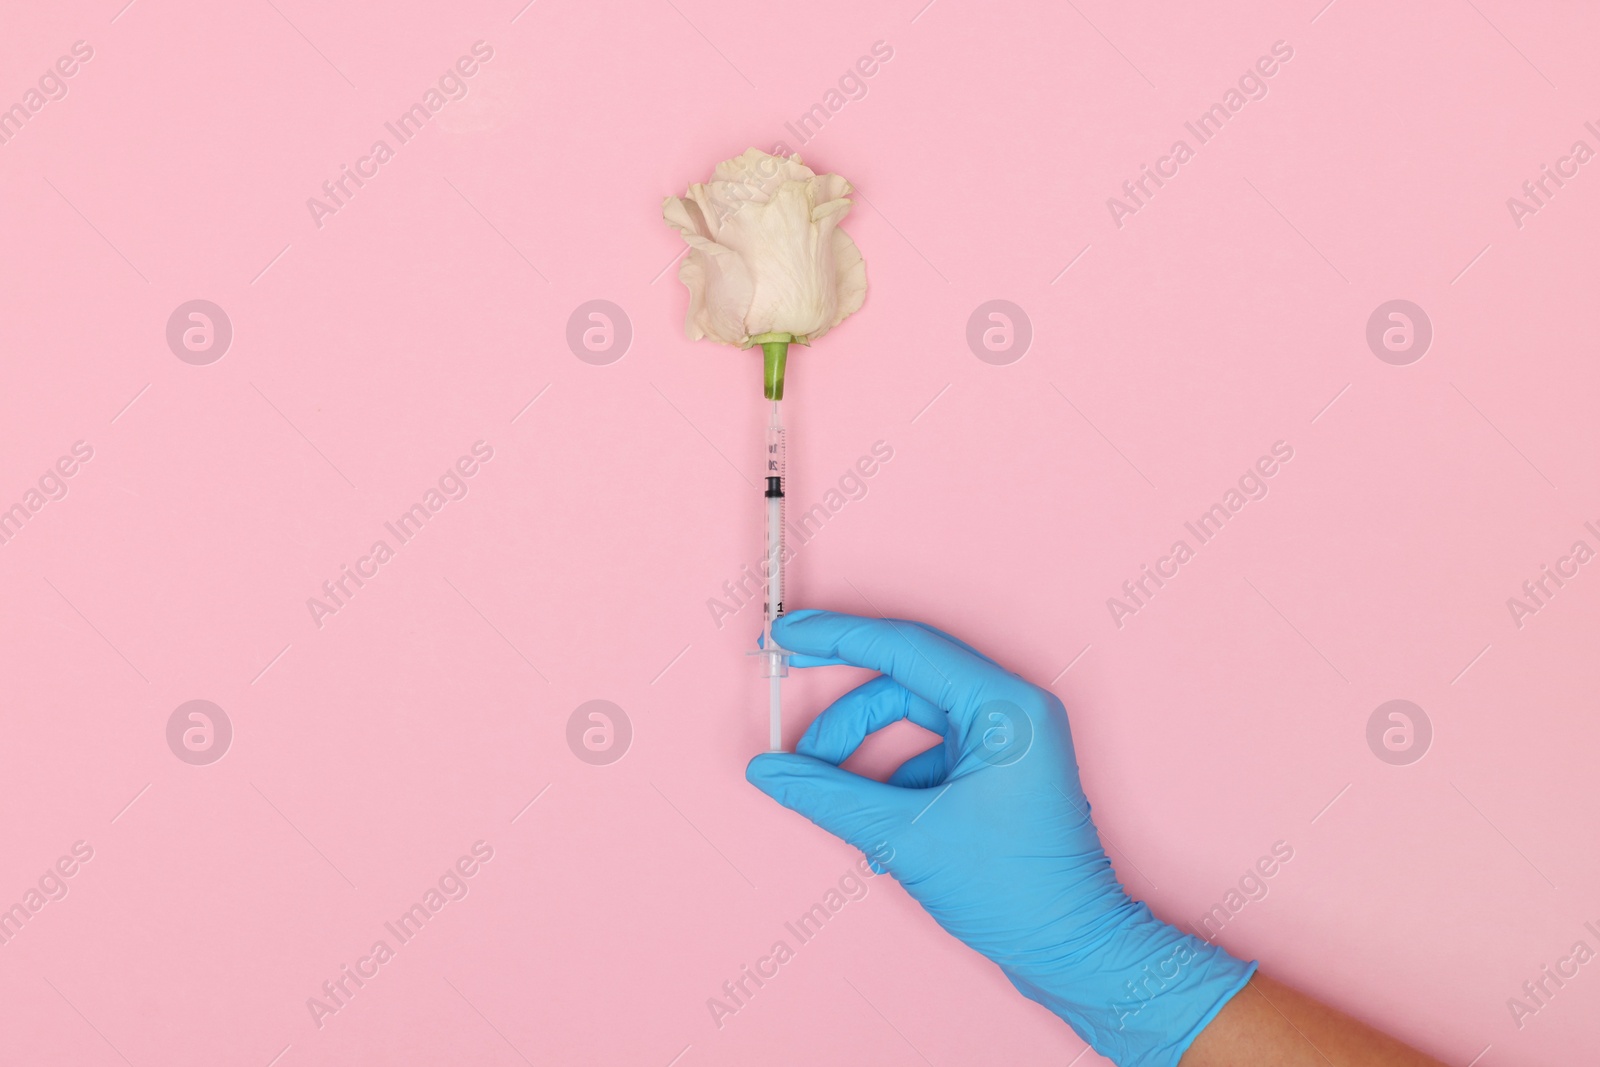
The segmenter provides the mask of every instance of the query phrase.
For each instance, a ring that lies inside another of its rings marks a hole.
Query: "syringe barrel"
[[[774,400],[767,429],[764,502],[766,534],[763,570],[765,582],[763,620],[762,675],[769,679],[769,746],[772,751],[782,751],[781,694],[780,679],[788,674],[789,655],[773,638],[773,623],[784,611],[785,515],[785,436],[780,413],[780,403]]]
[[[766,436],[765,502],[766,506],[766,535],[764,573],[766,584],[764,612],[770,638],[770,622],[783,613],[784,593],[784,525],[786,520],[785,497],[785,433],[781,422],[778,403],[774,402]]]

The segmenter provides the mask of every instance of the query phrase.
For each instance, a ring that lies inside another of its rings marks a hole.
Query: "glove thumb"
[[[747,780],[773,799],[871,856],[893,854],[894,839],[909,826],[916,791],[890,786],[843,770],[825,761],[797,754],[763,753],[751,760],[746,771]]]

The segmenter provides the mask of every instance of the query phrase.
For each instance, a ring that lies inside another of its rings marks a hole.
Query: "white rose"
[[[691,185],[684,198],[666,197],[663,206],[664,219],[679,231],[691,249],[678,274],[691,293],[685,329],[690,340],[706,338],[743,347],[780,336],[800,342],[814,341],[862,306],[867,286],[863,257],[850,237],[838,225],[850,208],[851,184],[840,175],[816,175],[795,154],[786,159],[751,148],[740,156],[718,164],[710,183]]]

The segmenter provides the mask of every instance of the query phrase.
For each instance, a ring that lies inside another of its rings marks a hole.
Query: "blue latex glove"
[[[812,722],[793,754],[761,754],[748,764],[747,779],[770,796],[869,855],[875,869],[887,870],[947,931],[997,964],[1020,991],[1058,1015],[1102,1055],[1125,1067],[1170,1067],[1256,968],[1156,918],[1145,904],[1128,898],[1101,846],[1079,778],[1065,708],[1054,695],[1007,671],[971,647],[924,624],[804,610],[782,616],[774,634],[799,668],[842,663],[877,670],[880,675],[841,697]],[[838,769],[868,734],[904,718],[943,736],[943,743],[909,759],[884,784]]]

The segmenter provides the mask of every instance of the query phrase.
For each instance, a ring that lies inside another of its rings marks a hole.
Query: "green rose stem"
[[[779,401],[783,399],[787,352],[789,344],[797,339],[790,333],[766,333],[751,337],[751,344],[761,344],[764,356],[764,366],[763,385],[765,399]]]

